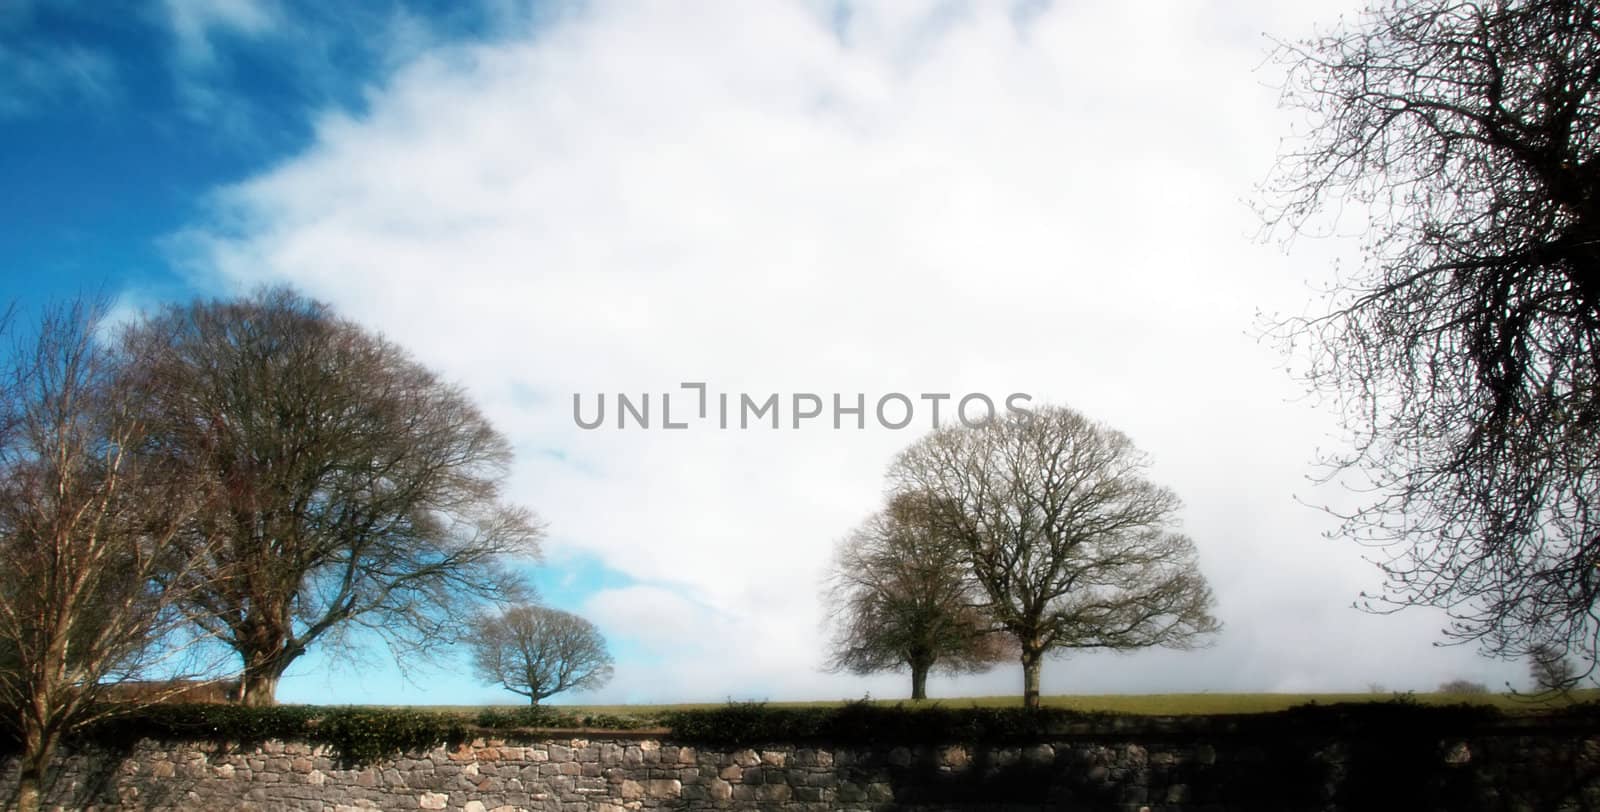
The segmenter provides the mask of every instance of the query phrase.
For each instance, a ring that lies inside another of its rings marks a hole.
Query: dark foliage
[[[513,709],[489,708],[480,712],[474,720],[478,727],[495,730],[536,729],[575,729],[634,730],[657,726],[658,722],[650,718],[609,714],[576,713],[555,707],[531,705]]]
[[[453,714],[394,709],[362,708],[324,708],[309,706],[261,706],[194,704],[152,706],[114,717],[87,730],[75,743],[127,748],[142,737],[163,741],[202,741],[246,746],[268,740],[300,741],[331,746],[344,764],[365,765],[389,756],[467,740],[474,728],[463,718]]]
[[[758,703],[735,703],[721,708],[678,711],[664,714],[661,720],[679,739],[733,744],[788,741],[821,741],[848,743],[1021,742],[1068,733],[1073,724],[1112,719],[1109,715],[1083,713],[1059,709],[918,707],[898,705],[888,706],[859,701],[838,707],[794,708],[769,707]]]
[[[332,711],[316,721],[313,731],[315,740],[334,746],[344,761],[361,764],[370,763],[396,753],[423,750],[443,744],[458,744],[468,739],[472,731],[464,719],[450,714],[371,709],[347,708]]]

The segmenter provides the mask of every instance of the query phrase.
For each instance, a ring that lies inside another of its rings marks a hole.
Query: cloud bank
[[[824,639],[816,590],[833,543],[880,502],[887,463],[926,426],[834,430],[826,419],[796,429],[580,430],[571,397],[676,392],[681,381],[705,381],[713,392],[790,393],[980,392],[1070,405],[1127,433],[1157,461],[1153,476],[1185,498],[1185,530],[1195,538],[1226,629],[1211,650],[1075,657],[1046,665],[1046,692],[1424,688],[1458,675],[1498,683],[1521,670],[1430,646],[1441,619],[1421,612],[1374,618],[1349,606],[1378,576],[1351,545],[1321,539],[1328,522],[1293,498],[1330,499],[1305,482],[1316,447],[1334,437],[1331,417],[1304,403],[1275,351],[1252,338],[1258,312],[1299,312],[1344,242],[1300,243],[1292,257],[1251,240],[1258,224],[1241,200],[1266,173],[1286,125],[1262,74],[1263,30],[1293,35],[1344,6],[1172,3],[1007,5],[594,2],[492,44],[427,50],[370,91],[361,114],[326,110],[305,152],[217,194],[215,216],[181,236],[188,261],[208,279],[237,287],[288,281],[407,345],[425,362],[468,387],[519,449],[513,492],[550,522],[554,556],[591,556],[633,583],[597,591],[576,606],[639,658],[620,662],[615,683],[592,699],[650,701],[902,695],[905,678],[819,674]],[[934,694],[1019,692],[1015,668],[931,685]]]

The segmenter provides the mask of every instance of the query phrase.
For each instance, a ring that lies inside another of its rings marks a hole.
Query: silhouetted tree
[[[968,427],[939,429],[903,451],[890,470],[899,492],[926,494],[942,533],[957,541],[986,600],[985,611],[1017,640],[1024,672],[1024,704],[1038,707],[1041,660],[1046,653],[1077,649],[1127,650],[1153,646],[1190,648],[1221,627],[1209,612],[1214,598],[1196,566],[1193,542],[1175,531],[1180,501],[1171,491],[1146,481],[1147,458],[1123,434],[1098,425],[1067,408],[1049,407]]]
[[[146,397],[144,415],[158,441],[157,452],[196,471],[219,499],[188,526],[190,538],[226,540],[202,571],[191,604],[204,629],[233,648],[242,659],[241,698],[246,705],[271,704],[283,671],[314,644],[346,646],[360,642],[348,634],[354,627],[378,635],[400,656],[452,641],[481,600],[506,601],[521,595],[520,582],[502,565],[506,557],[536,554],[539,528],[529,511],[499,501],[511,449],[458,387],[444,383],[396,345],[332,314],[328,307],[282,288],[239,299],[169,307],[128,331],[125,344],[139,358]]]
[[[1489,654],[1518,659],[1546,643],[1579,654],[1592,672],[1600,629],[1594,606],[1600,587],[1600,273],[1600,7],[1590,0],[1411,0],[1383,5],[1321,37],[1279,49],[1287,74],[1285,104],[1306,114],[1311,130],[1293,141],[1265,192],[1263,209],[1269,224],[1290,234],[1303,231],[1325,211],[1353,210],[1370,218],[1364,263],[1329,290],[1327,315],[1278,325],[1296,353],[1309,352],[1308,381],[1337,399],[1354,440],[1353,453],[1332,458],[1330,475],[1354,475],[1370,502],[1345,516],[1344,535],[1386,549],[1384,590],[1366,605],[1380,612],[1413,605],[1443,607],[1453,619],[1445,634],[1454,641],[1475,641]]]
[[[983,671],[1014,655],[980,608],[983,596],[970,574],[961,544],[941,530],[924,494],[907,493],[894,496],[886,508],[867,520],[838,545],[824,594],[834,631],[829,668],[862,674],[909,668],[912,682],[912,699],[926,699],[926,678],[935,667],[954,673]]]
[[[499,614],[480,614],[472,624],[472,634],[468,639],[475,669],[482,680],[528,697],[532,706],[555,694],[570,690],[594,690],[606,684],[613,674],[613,660],[597,627],[579,616],[556,609],[524,604],[511,607]]]
[[[1529,654],[1530,677],[1535,691],[1542,694],[1558,695],[1564,697],[1568,697],[1580,678],[1578,671],[1564,651],[1552,645],[1546,644],[1535,647]]]

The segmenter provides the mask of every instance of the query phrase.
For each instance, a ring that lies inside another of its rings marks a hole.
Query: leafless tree
[[[834,630],[828,668],[862,674],[907,668],[911,671],[912,700],[926,699],[926,678],[935,667],[954,673],[983,671],[1016,655],[982,610],[981,591],[971,577],[962,546],[942,531],[924,493],[906,493],[893,496],[886,508],[875,514],[838,544],[823,594]]]
[[[532,704],[564,691],[597,689],[608,683],[613,673],[613,660],[598,629],[588,621],[574,614],[541,606],[521,604],[498,614],[481,613],[472,625],[473,634],[468,640],[475,668],[480,678],[487,683],[498,684],[515,693],[527,696]]]
[[[1457,696],[1484,696],[1490,693],[1488,688],[1484,683],[1461,679],[1455,679],[1441,684],[1438,688],[1438,693]]]
[[[943,532],[960,542],[973,575],[987,597],[986,612],[1017,640],[1024,672],[1024,702],[1038,708],[1040,665],[1046,653],[1077,649],[1128,650],[1153,646],[1190,648],[1221,627],[1210,613],[1213,595],[1197,568],[1192,541],[1174,530],[1180,502],[1173,493],[1144,479],[1149,460],[1123,434],[1096,424],[1068,408],[1050,407],[977,425],[937,430],[903,452],[891,468],[891,478],[901,492],[929,494]]]
[[[38,810],[49,761],[63,736],[112,712],[161,698],[157,690],[141,697],[113,695],[119,682],[151,673],[179,675],[170,645],[182,642],[184,586],[198,583],[189,572],[206,548],[205,539],[179,539],[179,530],[204,504],[205,494],[180,467],[139,453],[148,438],[135,408],[145,394],[118,377],[118,364],[95,339],[100,309],[83,303],[47,310],[36,333],[16,341],[0,372],[0,563],[0,712],[22,745],[17,809]]]
[[[1328,314],[1277,325],[1313,387],[1333,396],[1352,435],[1354,452],[1330,459],[1328,472],[1370,495],[1364,507],[1344,515],[1343,535],[1383,550],[1384,589],[1365,604],[1378,612],[1425,604],[1449,611],[1448,641],[1477,643],[1486,654],[1518,659],[1544,644],[1575,652],[1592,672],[1600,626],[1595,604],[1600,584],[1600,188],[1600,7],[1590,0],[1411,0],[1378,6],[1352,24],[1277,52],[1287,74],[1284,103],[1304,113],[1310,129],[1292,142],[1261,198],[1266,222],[1282,236],[1328,226],[1328,212],[1355,210],[1369,219],[1363,266],[1339,279],[1327,294]]]
[[[1548,696],[1570,697],[1572,690],[1581,679],[1577,669],[1564,650],[1548,644],[1535,647],[1529,654],[1530,676],[1536,693]]]
[[[248,705],[272,704],[279,677],[315,643],[347,652],[364,642],[350,632],[361,629],[386,641],[398,661],[453,639],[481,600],[512,600],[522,595],[521,583],[506,566],[509,557],[535,555],[539,528],[529,511],[501,503],[501,484],[511,455],[508,443],[480,414],[462,390],[441,381],[398,346],[332,314],[328,307],[285,289],[271,289],[244,299],[172,306],[128,330],[124,343],[137,356],[157,453],[196,472],[222,498],[188,525],[190,538],[226,540],[201,572],[191,603],[204,629],[229,646],[242,658],[241,700]]]

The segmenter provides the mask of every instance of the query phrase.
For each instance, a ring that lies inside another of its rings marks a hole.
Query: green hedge
[[[250,744],[272,739],[330,745],[344,762],[352,764],[367,764],[398,753],[466,741],[476,731],[466,720],[457,715],[396,709],[360,708],[323,708],[308,706],[251,707],[211,704],[149,706],[114,716],[90,727],[77,737],[78,741],[125,747],[144,737],[164,741],[203,741]]]
[[[886,705],[858,701],[835,707],[801,708],[776,708],[758,704],[731,704],[723,708],[679,711],[663,714],[662,721],[677,739],[727,743],[806,741],[876,744],[964,741],[983,742],[1016,742],[1069,733],[1086,725],[1104,724],[1116,717],[1106,714],[1089,714],[1061,709],[994,708]]]
[[[271,739],[288,740],[308,740],[316,727],[312,722],[329,711],[309,706],[248,707],[218,704],[170,704],[147,706],[118,713],[93,725],[78,737],[98,743],[129,745],[144,737],[167,741],[226,741],[252,743]]]
[[[488,708],[477,714],[474,721],[481,728],[493,730],[527,729],[531,728],[558,729],[583,728],[613,730],[634,730],[658,726],[659,722],[654,718],[600,714],[577,713],[549,706],[526,706],[512,709]]]
[[[1057,708],[1030,710],[1020,707],[993,708],[887,705],[853,702],[842,706],[818,708],[775,708],[754,704],[667,713],[661,719],[676,738],[721,743],[808,741],[872,744],[935,743],[946,742],[1027,743],[1060,736],[1118,737],[1152,735],[1176,738],[1234,735],[1269,738],[1408,733],[1447,735],[1476,729],[1505,718],[1503,712],[1491,706],[1466,704],[1441,706],[1403,700],[1374,703],[1308,704],[1278,712],[1206,716],[1152,717],[1101,712],[1089,713]],[[1541,717],[1550,721],[1575,720],[1584,712],[1577,708]]]
[[[342,707],[283,706],[260,708],[212,704],[151,706],[117,715],[80,733],[75,742],[103,746],[130,746],[139,739],[250,744],[272,739],[329,745],[346,764],[366,764],[398,753],[460,743],[480,734],[544,728],[632,729],[667,728],[674,739],[727,745],[790,742],[824,742],[861,745],[955,742],[1022,743],[1066,735],[1120,736],[1150,734],[1172,737],[1231,735],[1301,738],[1337,735],[1427,737],[1469,732],[1504,717],[1496,708],[1479,705],[1434,706],[1402,701],[1301,706],[1277,713],[1160,719],[1044,709],[880,705],[863,702],[815,708],[771,707],[760,704],[730,704],[721,708],[671,711],[652,718],[581,713],[554,708],[485,709],[474,716],[419,710]],[[1536,723],[1600,725],[1600,706],[1592,703],[1541,714]]]
[[[271,740],[297,741],[330,746],[344,763],[358,765],[367,764],[404,752],[458,744],[485,732],[548,728],[576,728],[628,730],[657,726],[656,720],[605,714],[579,714],[552,708],[485,709],[474,717],[442,712],[384,708],[295,706],[251,707],[217,704],[175,704],[147,706],[114,714],[79,733],[72,743],[129,748],[143,737],[168,742],[195,741],[248,744]],[[0,753],[17,749],[15,737],[0,736]]]

